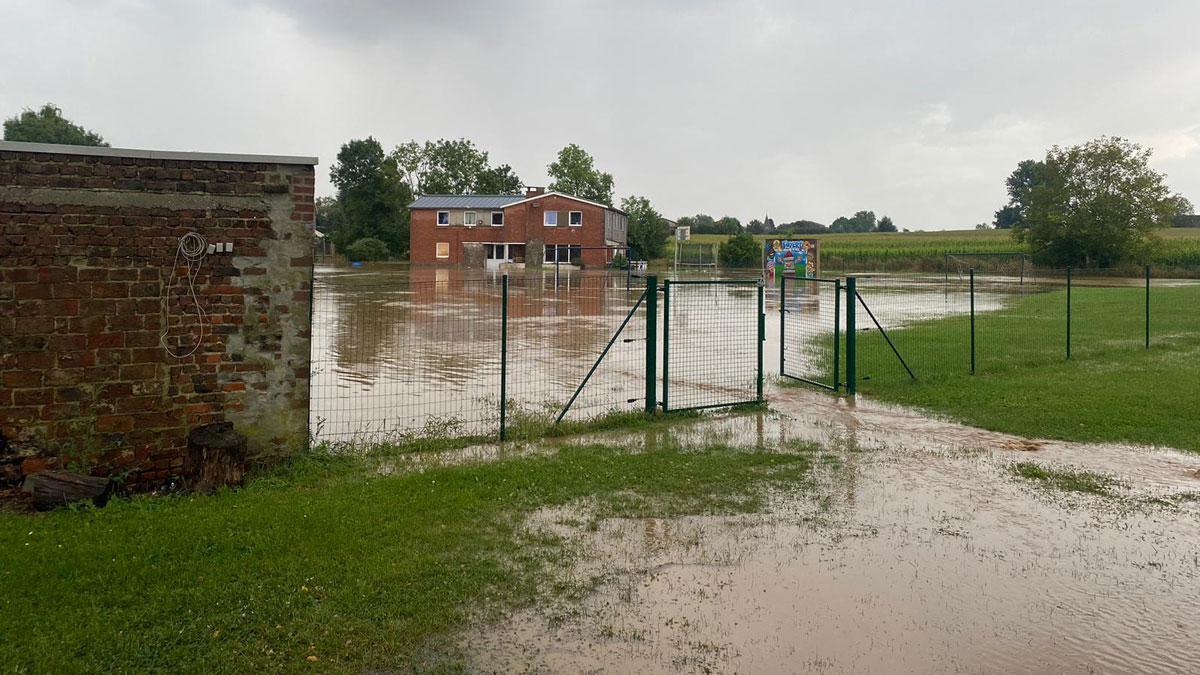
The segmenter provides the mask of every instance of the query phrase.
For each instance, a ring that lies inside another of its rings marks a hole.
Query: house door
[[[502,263],[512,262],[508,250],[509,244],[485,244],[486,264],[486,269],[498,269]]]

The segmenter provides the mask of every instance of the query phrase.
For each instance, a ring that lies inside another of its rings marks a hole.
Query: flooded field
[[[760,516],[631,520],[590,518],[587,505],[533,514],[529,527],[547,529],[583,548],[586,564],[563,575],[602,582],[584,601],[528,609],[472,632],[463,642],[477,671],[502,672],[1193,672],[1200,668],[1194,617],[1200,602],[1200,457],[1168,451],[1031,441],[932,420],[867,402],[852,408],[820,394],[793,390],[771,393],[777,413],[713,420],[633,440],[650,444],[666,432],[697,442],[712,438],[777,447],[801,439],[823,444],[812,494],[777,494],[770,512]],[[1099,495],[1050,489],[1013,473],[1013,467],[1030,464],[1056,469],[1079,469],[1105,476],[1112,488]]]

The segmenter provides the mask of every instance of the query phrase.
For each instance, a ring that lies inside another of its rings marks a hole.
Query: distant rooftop
[[[525,199],[525,195],[423,195],[410,204],[410,208],[467,208],[490,209],[501,208]]]
[[[288,164],[314,166],[318,164],[318,157],[199,152],[154,150],[21,142],[11,141],[0,141],[0,151],[111,157],[146,159],[274,164]]]

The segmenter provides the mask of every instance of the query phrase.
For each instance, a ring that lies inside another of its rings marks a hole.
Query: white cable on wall
[[[185,358],[195,353],[203,343],[207,316],[199,302],[196,294],[195,283],[209,246],[206,240],[196,232],[191,232],[180,238],[170,273],[169,283],[165,286],[161,300],[161,308],[163,325],[160,335],[160,345],[174,358]],[[167,343],[167,338],[169,331],[169,300],[181,257],[187,264],[186,278],[189,293],[195,306],[200,330],[200,336],[193,347],[185,353],[175,353]]]

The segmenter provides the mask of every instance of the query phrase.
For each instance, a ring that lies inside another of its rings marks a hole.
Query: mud
[[[655,442],[664,432],[690,442],[721,440],[772,448],[798,440],[819,441],[825,448],[814,463],[815,491],[775,495],[769,513],[754,516],[632,520],[592,518],[586,504],[532,515],[529,527],[549,529],[584,549],[585,564],[562,574],[605,580],[579,604],[559,603],[520,611],[500,623],[478,627],[463,640],[474,670],[493,672],[1012,672],[1184,672],[1200,670],[1195,618],[1200,601],[1200,503],[1195,501],[1200,457],[1165,450],[1028,440],[969,428],[866,402],[853,406],[804,390],[773,391],[773,413],[719,419],[643,435],[631,444]],[[1008,466],[1017,461],[1086,469],[1118,478],[1117,496],[1051,492],[1013,475]]]

